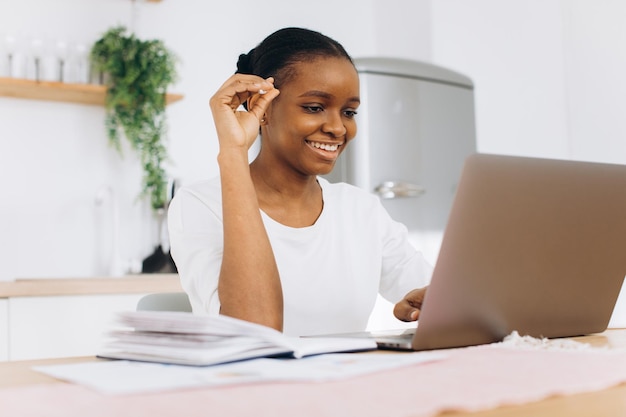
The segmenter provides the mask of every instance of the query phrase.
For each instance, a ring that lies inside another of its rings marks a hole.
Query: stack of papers
[[[97,356],[106,358],[188,365],[204,366],[262,357],[287,357],[298,358],[325,353],[376,350],[375,340],[359,338],[323,337],[309,338],[289,337],[271,328],[225,316],[200,316],[184,312],[146,311],[134,311],[118,313],[118,328],[108,333],[109,337],[102,352]]]

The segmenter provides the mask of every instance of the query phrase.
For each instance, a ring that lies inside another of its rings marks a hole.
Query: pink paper
[[[319,383],[270,383],[254,385],[196,389],[154,394],[115,396],[106,396],[79,386],[64,384],[39,385],[0,390],[0,411],[3,416],[38,417],[184,416],[273,417],[281,416],[316,417],[354,416],[367,417],[382,416],[415,417],[432,416],[448,410],[476,411],[506,405],[521,404],[540,400],[551,396],[572,394],[600,390],[626,382],[626,351],[552,351],[512,349],[500,347],[484,346],[448,351],[449,359],[342,381]]]

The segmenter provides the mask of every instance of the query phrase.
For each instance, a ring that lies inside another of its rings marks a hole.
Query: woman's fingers
[[[258,76],[242,74],[235,74],[228,79],[213,96],[210,101],[210,105],[221,146],[232,146],[249,148],[257,137],[263,115],[271,102],[280,92],[274,88],[272,77],[265,80]],[[239,108],[246,101],[248,111],[244,111]]]
[[[399,320],[408,322],[418,320],[420,312],[425,296],[428,287],[418,289],[411,290],[400,302],[398,302],[394,307],[393,313]]]
[[[274,89],[273,80],[271,77],[266,80],[258,76],[243,74],[236,74],[224,83],[214,96],[214,100],[212,100],[212,104],[222,105],[226,104],[233,110],[237,110],[239,106],[251,98],[256,95],[261,96],[260,91],[267,92]]]
[[[248,111],[256,116],[257,120],[261,120],[267,109],[272,101],[279,95],[280,91],[272,86],[269,90],[261,90],[256,94],[253,95],[248,101]]]

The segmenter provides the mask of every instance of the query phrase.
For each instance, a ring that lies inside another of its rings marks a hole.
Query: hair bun
[[[237,69],[236,73],[251,74],[252,72],[251,63],[251,58],[252,50],[250,53],[246,54],[240,54],[238,60],[237,65]]]

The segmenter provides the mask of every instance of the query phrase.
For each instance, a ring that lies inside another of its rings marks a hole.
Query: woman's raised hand
[[[271,101],[280,93],[274,86],[272,77],[265,79],[254,75],[244,74],[235,74],[228,79],[211,98],[210,104],[217,132],[221,150],[230,147],[243,148],[246,152],[257,138],[262,118]],[[247,102],[248,111],[239,108],[245,102]]]

